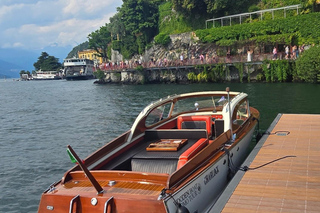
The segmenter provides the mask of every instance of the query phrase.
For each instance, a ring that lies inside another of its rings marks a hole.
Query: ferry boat
[[[62,77],[59,71],[42,71],[40,70],[38,71],[34,74],[32,74],[32,80],[61,80],[62,78]]]
[[[93,61],[89,59],[77,58],[70,58],[68,59],[64,59],[64,69],[65,79],[69,81],[72,80],[84,80],[93,79],[94,77],[93,73],[94,69],[94,63]]]
[[[196,92],[171,96],[161,99],[150,104],[142,110],[129,130],[105,145],[82,161],[72,147],[67,145],[69,155],[77,164],[63,175],[62,179],[51,185],[43,192],[39,206],[38,212],[118,212],[206,212],[214,207],[215,202],[248,154],[251,140],[260,115],[258,110],[249,106],[248,94],[237,92],[230,92],[228,87],[226,91],[218,91]]]

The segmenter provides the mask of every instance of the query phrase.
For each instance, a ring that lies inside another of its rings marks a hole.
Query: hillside
[[[128,0],[118,9],[118,13],[110,18],[110,22],[88,36],[89,42],[89,47],[96,50],[106,59],[110,59],[111,55],[111,48],[120,52],[124,58],[128,59],[135,55],[142,55],[148,49],[154,45],[153,38],[161,36],[166,39],[170,35],[196,31],[206,29],[206,20],[210,18],[255,11],[265,9],[275,8],[297,4],[302,4],[299,14],[304,14],[319,11],[319,4],[314,0],[310,1],[306,0],[273,0],[269,1],[263,0],[248,0],[250,1],[240,0],[235,2],[230,0],[220,2],[212,0],[200,1],[193,0],[185,1],[182,5],[180,0],[173,0],[169,1],[161,0],[144,0],[140,1],[132,0]],[[265,21],[279,18],[284,16],[282,11],[273,13],[265,14],[264,19]],[[230,42],[235,43],[231,39],[227,38],[223,42],[217,45],[230,46]],[[293,17],[297,15],[294,11],[286,11],[286,17]],[[73,55],[75,49],[81,50],[86,47],[82,44],[74,49],[69,55]],[[260,16],[253,16],[251,22],[258,22]],[[248,17],[244,17],[242,23],[249,23]]]

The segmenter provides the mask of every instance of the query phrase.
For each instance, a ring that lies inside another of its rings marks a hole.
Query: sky
[[[122,0],[0,0],[0,49],[11,49],[29,51],[36,53],[40,56],[42,51],[50,50],[59,54],[64,57],[77,45],[86,41],[89,34],[109,22],[109,18],[113,16],[116,12],[116,8],[122,5]],[[48,52],[49,55],[57,56]]]

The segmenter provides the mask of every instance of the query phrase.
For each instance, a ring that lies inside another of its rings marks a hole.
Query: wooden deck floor
[[[283,158],[275,162],[269,164],[258,169],[238,172],[218,201],[210,212],[239,213],[243,212],[248,213],[254,212],[265,213],[282,212],[299,213],[304,212],[313,213],[320,212],[320,115],[292,114],[279,114],[268,130],[272,134],[263,136],[244,164],[250,168],[254,168],[277,159]],[[286,131],[290,133],[284,137]],[[277,132],[281,135],[273,134]]]

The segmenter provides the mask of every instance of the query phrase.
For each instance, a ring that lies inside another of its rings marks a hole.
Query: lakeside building
[[[94,61],[95,66],[96,65],[100,65],[99,64],[103,63],[103,59],[102,58],[98,56],[98,52],[96,50],[90,49],[84,49],[86,50],[79,51],[78,54],[78,58],[85,59],[89,59],[93,61]]]

